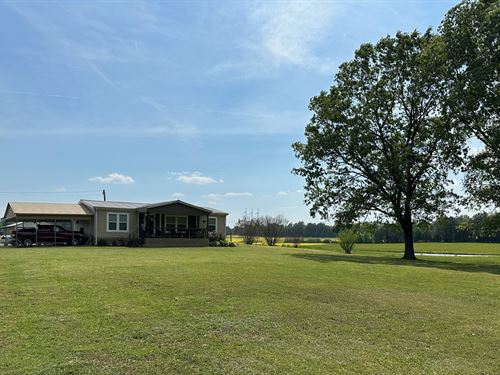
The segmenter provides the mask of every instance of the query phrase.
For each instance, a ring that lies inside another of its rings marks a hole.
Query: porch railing
[[[208,238],[208,233],[207,229],[195,229],[177,230],[159,229],[155,230],[151,229],[145,229],[143,236],[145,238]]]

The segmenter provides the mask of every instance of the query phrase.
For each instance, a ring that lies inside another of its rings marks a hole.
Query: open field
[[[500,255],[500,243],[481,243],[467,242],[463,243],[455,242],[415,242],[415,251],[429,253],[470,254],[483,254]],[[403,254],[404,250],[404,243],[387,243],[379,244],[355,244],[354,253],[367,254],[374,252],[380,253],[391,253],[393,252]],[[334,252],[343,253],[343,251],[337,243],[321,243],[319,238],[317,243],[311,242],[307,242],[311,238],[306,238],[304,243],[299,244],[300,248],[309,249],[333,251]],[[243,244],[243,240],[242,236],[232,235],[233,241],[238,244]],[[265,245],[264,238],[257,237],[256,245]],[[282,239],[277,246],[285,246],[292,247],[293,243],[284,243]],[[329,238],[326,240],[334,241],[334,238]]]
[[[458,254],[475,254],[496,255],[500,256],[500,243],[444,243],[420,242],[415,244],[415,251],[425,253]],[[402,255],[404,251],[404,243],[387,243],[385,244],[356,244],[352,252],[360,254],[383,253],[396,253]],[[311,249],[331,251],[340,253],[344,252],[337,243],[330,244],[308,243],[302,243],[299,247]],[[291,246],[291,244],[283,244],[286,246]]]
[[[500,257],[445,258],[435,257],[416,262],[402,261],[389,245],[366,249],[360,245],[350,257],[336,251],[321,249],[312,250],[281,247],[241,246],[234,248],[149,249],[107,248],[48,248],[30,249],[0,248],[0,374],[259,374],[500,374]]]

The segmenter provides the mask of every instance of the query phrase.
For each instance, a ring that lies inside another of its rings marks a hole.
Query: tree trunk
[[[405,249],[403,257],[403,259],[410,260],[415,260],[417,259],[415,255],[414,249],[413,232],[413,225],[411,220],[407,220],[402,224],[404,234],[405,244]]]

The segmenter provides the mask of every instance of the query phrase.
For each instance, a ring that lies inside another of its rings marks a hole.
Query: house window
[[[110,232],[128,232],[129,214],[127,213],[108,213],[107,218],[107,231]]]
[[[165,216],[165,229],[170,230],[186,230],[187,228],[187,217],[185,216]]]
[[[187,228],[187,217],[183,216],[184,217],[177,217],[177,230],[186,230]]]
[[[217,225],[217,218],[215,217],[209,217],[208,220],[208,224],[207,228],[209,232],[213,232],[216,231]]]
[[[165,228],[168,230],[175,230],[176,222],[176,220],[175,216],[166,216],[165,219],[165,224],[166,222]]]

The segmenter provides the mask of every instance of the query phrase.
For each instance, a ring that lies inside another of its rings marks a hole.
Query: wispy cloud
[[[191,126],[171,125],[153,125],[149,126],[143,126],[103,127],[81,126],[48,127],[44,128],[22,128],[18,127],[9,129],[4,129],[0,128],[0,135],[3,137],[21,137],[47,135],[56,136],[100,136],[129,137],[144,137],[165,136],[194,137],[199,135],[199,130],[195,127]]]
[[[229,197],[240,197],[249,196],[247,197],[253,196],[253,194],[249,192],[228,192],[224,194],[224,196]]]
[[[279,196],[285,196],[289,194],[285,191],[280,191],[276,194]]]
[[[233,70],[243,71],[247,74],[266,72],[270,69],[286,65],[298,66],[323,72],[331,73],[333,65],[332,61],[320,55],[317,51],[326,40],[327,30],[336,14],[338,3],[330,2],[319,2],[313,4],[309,1],[271,1],[259,3],[250,3],[248,15],[248,23],[257,36],[252,39],[243,41],[239,46],[243,51],[245,58],[235,61],[224,61],[214,66],[210,72],[215,74]]]
[[[249,197],[253,196],[253,194],[249,192],[228,192],[226,193],[213,193],[207,194],[202,196],[203,198],[212,200],[216,200],[220,199],[224,197]]]
[[[214,178],[209,176],[205,176],[203,175],[199,172],[194,172],[190,174],[184,174],[177,177],[177,181],[179,181],[187,184],[202,185],[210,184],[215,183],[221,183],[224,181],[222,180],[217,180]]]
[[[65,99],[76,100],[80,99],[80,97],[68,95],[51,93],[32,92],[28,91],[8,90],[0,90],[0,93],[11,94],[19,95],[34,96],[46,97],[57,98]]]
[[[185,194],[177,192],[175,193],[173,193],[172,196],[174,198],[181,198],[185,196]]]
[[[104,177],[100,176],[93,177],[89,178],[89,181],[107,184],[131,184],[135,182],[133,178],[130,176],[113,172],[115,173],[111,173]]]
[[[91,60],[90,65],[91,69],[95,72],[98,77],[108,84],[114,87],[116,87],[116,84],[93,62]]]

